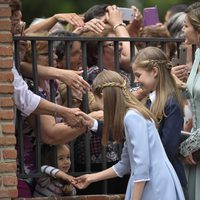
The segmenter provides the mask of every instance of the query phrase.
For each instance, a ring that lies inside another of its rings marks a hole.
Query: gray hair
[[[184,20],[186,16],[186,13],[182,12],[179,12],[177,13],[170,18],[167,23],[167,28],[170,33],[170,35],[174,38],[184,38],[184,33],[182,29],[184,25]]]

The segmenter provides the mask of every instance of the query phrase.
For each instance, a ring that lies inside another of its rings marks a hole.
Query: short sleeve
[[[127,149],[127,145],[125,141],[124,146],[122,151],[121,160],[119,162],[112,167],[115,172],[118,175],[116,176],[122,177],[126,174],[130,173],[130,161]]]
[[[130,111],[126,116],[124,121],[125,127],[126,139],[129,143],[130,144],[129,149],[129,157],[132,157],[133,163],[132,165],[133,167],[134,182],[142,181],[146,180],[145,181],[150,179],[150,156],[149,141],[148,134],[147,121],[144,117],[137,113],[133,111]]]

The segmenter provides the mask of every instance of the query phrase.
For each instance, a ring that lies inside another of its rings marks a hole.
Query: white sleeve
[[[56,178],[56,174],[59,170],[60,172],[60,170],[54,167],[46,165],[42,165],[44,166],[41,166],[41,172],[46,174],[52,177]]]
[[[14,102],[17,108],[26,115],[29,116],[37,107],[38,106],[41,99],[41,97],[35,94],[31,91],[29,90],[27,85],[25,81],[23,79],[19,74],[15,67],[15,65],[12,69],[12,70],[14,77],[13,85],[14,87]]]

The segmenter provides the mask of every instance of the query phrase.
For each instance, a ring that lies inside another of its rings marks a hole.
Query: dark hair
[[[41,165],[48,165],[50,166],[57,167],[57,147],[53,145],[43,144],[42,143],[41,150]]]
[[[170,33],[171,36],[175,38],[184,38],[184,33],[182,29],[184,24],[184,21],[186,14],[185,12],[180,12],[178,13],[177,13],[170,18],[167,23],[167,28]]]
[[[172,6],[171,6],[168,11],[171,13],[171,16],[179,12],[184,12],[188,6],[189,5],[183,4],[176,4]]]
[[[11,0],[10,3],[11,10],[12,16],[14,12],[19,11],[21,10],[22,6],[22,4],[20,0]]]
[[[106,11],[106,8],[110,5],[106,4],[101,4],[99,5],[95,5],[89,8],[84,14],[84,22],[87,22],[94,18],[97,18],[105,15]]]
[[[65,41],[55,41],[54,44],[55,52],[58,58],[58,60],[62,60],[65,54]],[[57,30],[59,31],[56,31],[50,34],[50,36],[63,37],[70,37],[77,36],[76,34],[66,31],[61,30],[63,31]],[[70,49],[72,46],[73,42],[74,41],[70,42]]]

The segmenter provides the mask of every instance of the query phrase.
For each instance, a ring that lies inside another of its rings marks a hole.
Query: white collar
[[[155,102],[156,95],[156,91],[152,91],[154,92],[149,93],[149,98],[153,104],[154,100]]]

